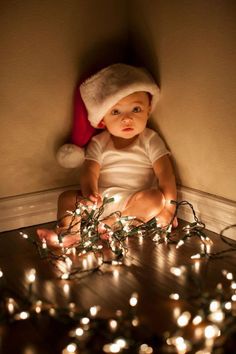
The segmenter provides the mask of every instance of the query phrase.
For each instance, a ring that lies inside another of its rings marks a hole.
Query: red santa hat
[[[151,112],[152,112],[159,98],[159,89],[153,78],[146,69],[132,66],[126,64],[118,63],[109,66],[101,70],[84,81],[77,89],[75,94],[74,115],[71,140],[73,144],[65,144],[57,151],[57,160],[60,165],[67,168],[74,168],[79,166],[83,163],[84,155],[83,147],[87,144],[93,135],[97,132],[96,128],[100,128],[99,125],[105,114],[121,99],[135,92],[148,92],[151,96]]]

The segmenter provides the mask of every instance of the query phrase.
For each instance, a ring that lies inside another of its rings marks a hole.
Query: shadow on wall
[[[101,43],[99,43],[91,48],[79,58],[79,68],[81,73],[79,79],[78,77],[78,82],[85,80],[86,78],[100,70],[112,64],[120,62],[131,64],[132,62],[132,56],[131,48],[129,40],[129,36],[126,39],[122,38],[117,38]]]
[[[146,24],[144,32],[139,31],[130,36],[134,39],[130,42],[132,43],[132,48],[130,48],[131,56],[131,62],[133,65],[142,66],[148,69],[154,78],[161,90],[161,74],[158,49],[159,48],[157,40],[155,42],[152,34],[147,25]],[[157,131],[165,143],[168,149],[171,150],[162,132],[158,123],[158,114],[156,120],[151,119],[148,124],[149,127]],[[170,156],[174,169],[176,177],[177,183],[181,185],[181,180],[179,171],[178,166],[174,157],[174,154]],[[135,41],[135,38],[138,39],[138,41]]]
[[[154,47],[153,42],[155,44],[152,34],[146,25],[144,33],[140,31],[132,36],[133,38],[131,42],[133,46],[130,48],[131,54],[131,62],[133,65],[142,66],[146,68],[153,76],[160,88],[161,87],[160,66],[159,64],[158,53],[156,49],[156,44]],[[134,40],[138,37],[138,41]]]
[[[103,68],[112,64],[120,62],[132,65],[141,66],[146,67],[154,77],[160,87],[159,61],[153,45],[151,45],[151,40],[147,41],[147,33],[143,35],[139,32],[139,40],[137,46],[130,35],[128,35],[125,40],[121,37],[106,41],[102,43],[99,43],[91,48],[82,55],[81,54],[78,61],[79,73],[78,82],[84,80],[91,75],[95,73]]]
[[[76,80],[75,79],[76,85],[73,92],[75,92],[78,85],[90,76],[94,74],[98,71],[114,63],[123,62],[123,63],[132,64],[132,55],[131,48],[128,35],[127,38],[119,37],[113,39],[98,43],[97,45],[93,46],[83,54],[79,54],[78,63],[78,76]],[[71,127],[69,130],[69,134],[66,138],[64,137],[55,141],[54,151],[55,155],[61,145],[70,142],[71,132]],[[72,108],[71,115],[70,126],[72,127],[73,118],[74,110],[73,103],[74,99],[72,96],[71,103]]]

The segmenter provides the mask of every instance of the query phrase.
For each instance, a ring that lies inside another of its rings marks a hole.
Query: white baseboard
[[[236,203],[227,199],[221,198],[199,191],[184,187],[178,187],[178,201],[185,200],[192,204],[197,216],[200,220],[206,224],[206,228],[211,231],[215,232],[219,234],[222,230],[231,225],[235,225],[235,226],[222,233],[226,236],[232,239],[236,240],[236,207]],[[186,206],[179,209],[178,217],[184,220],[189,221],[193,221],[192,212],[190,208]]]
[[[0,232],[7,231],[48,222],[55,221],[56,219],[57,199],[60,193],[67,189],[78,189],[78,186],[73,186],[71,187],[61,188],[52,190],[5,198],[0,199]],[[198,218],[205,223],[208,230],[218,233],[226,227],[230,225],[236,224],[236,203],[225,199],[214,196],[195,190],[184,187],[178,187],[178,200],[185,200],[192,204]],[[189,221],[193,221],[191,209],[187,207],[181,207],[179,211],[178,217],[184,220]],[[236,227],[229,230],[225,235],[230,238],[236,240]]]
[[[0,199],[0,232],[7,231],[29,226],[55,221],[57,217],[57,200],[59,195],[64,191],[70,189],[78,189],[78,186],[72,186],[64,188],[61,188],[50,190],[33,193],[5,198]]]

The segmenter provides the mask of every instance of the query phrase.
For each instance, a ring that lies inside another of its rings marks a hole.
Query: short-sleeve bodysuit
[[[125,148],[120,149],[116,149],[114,145],[109,132],[105,131],[93,137],[86,150],[85,158],[89,160],[95,160],[100,166],[100,175],[98,183],[101,196],[114,197],[118,196],[114,202],[107,204],[103,215],[104,217],[115,211],[123,211],[130,197],[138,191],[153,188],[158,188],[158,186],[153,169],[154,162],[163,156],[169,153],[163,141],[155,131],[146,127],[143,132],[138,135],[134,142]]]

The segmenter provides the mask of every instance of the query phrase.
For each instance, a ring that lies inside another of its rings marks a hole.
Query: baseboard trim
[[[56,211],[57,201],[59,194],[68,189],[78,189],[78,186],[71,186],[69,187],[61,188],[28,194],[0,199],[0,232],[7,231],[39,224],[50,222],[56,220]],[[208,230],[218,233],[226,227],[236,223],[236,203],[232,201],[214,196],[206,193],[181,186],[178,189],[178,200],[186,200],[193,205],[195,211],[198,218],[204,222]],[[191,209],[187,207],[181,207],[177,216],[185,221],[193,221]],[[232,228],[227,232],[226,236],[232,239],[236,240],[236,228]]]
[[[219,233],[227,227],[236,224],[236,204],[235,202],[206,193],[196,190],[180,186],[178,189],[178,200],[185,200],[192,204],[197,216],[201,221],[205,223],[207,229],[214,232]],[[178,217],[184,220],[189,221],[193,221],[191,208],[183,206],[179,211]],[[236,240],[236,227],[233,227],[224,232],[224,235],[232,239]]]
[[[5,198],[0,199],[0,232],[12,230],[16,229],[45,223],[55,221],[57,217],[57,200],[59,195],[64,191],[70,189],[78,189],[78,186],[66,186],[68,187],[49,190],[16,196]]]

